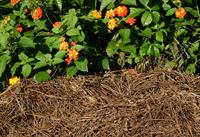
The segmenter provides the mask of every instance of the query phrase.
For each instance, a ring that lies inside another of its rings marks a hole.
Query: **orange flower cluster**
[[[109,20],[108,23],[108,27],[111,31],[112,30],[116,27],[118,26],[118,21],[115,19],[113,18]]]
[[[101,12],[96,10],[93,10],[92,12],[92,16],[97,19],[99,19],[103,16],[101,16]]]
[[[78,52],[76,49],[70,49],[68,53],[68,56],[65,60],[65,62],[69,65],[73,59],[75,62],[78,58],[79,53]]]
[[[11,5],[14,6],[21,1],[19,0],[10,0]]]
[[[176,10],[175,14],[176,18],[184,18],[185,17],[187,13],[185,9],[182,7],[180,7],[180,8]]]
[[[113,30],[118,26],[118,22],[117,19],[114,19],[115,16],[122,17],[126,17],[128,14],[128,9],[125,5],[121,5],[115,8],[116,9],[111,9],[107,11],[106,10],[105,18],[109,18],[110,19],[107,24],[108,28],[108,29]],[[125,22],[128,24],[132,25],[135,24],[136,20],[137,19],[132,18],[128,18]]]
[[[120,6],[118,6],[115,11],[116,13],[115,14],[120,17],[124,17],[127,16],[128,12],[128,8],[124,5]]]
[[[41,7],[37,7],[33,12],[32,14],[32,18],[36,20],[40,20],[38,19],[42,18],[43,15],[43,11]]]
[[[17,31],[21,33],[23,30],[23,26],[20,22],[20,24],[18,24],[16,30],[17,28]]]
[[[52,25],[55,27],[60,27],[61,26],[61,22],[56,22]]]
[[[125,21],[125,22],[130,25],[131,25],[135,24],[136,20],[135,18],[131,17],[129,18]]]
[[[69,46],[68,42],[65,42],[65,41],[61,43],[59,49],[62,50],[66,50],[70,47]]]

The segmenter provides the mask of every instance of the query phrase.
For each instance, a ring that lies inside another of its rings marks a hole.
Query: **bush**
[[[113,0],[91,0],[93,1],[79,0],[64,1],[60,0],[12,0],[10,1],[0,1],[0,60],[0,77],[1,87],[4,87],[9,78],[16,76],[21,77],[33,77],[39,82],[50,79],[55,74],[65,74],[72,76],[78,73],[93,72],[131,67],[135,67],[142,70],[146,70],[154,66],[159,62],[166,69],[176,69],[190,73],[197,73],[199,61],[200,21],[200,15],[197,0],[183,0],[121,0],[117,1]]]

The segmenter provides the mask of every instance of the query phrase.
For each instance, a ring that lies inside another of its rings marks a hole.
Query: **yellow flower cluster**
[[[92,12],[92,16],[97,19],[99,19],[103,16],[101,16],[101,12],[96,10],[93,10]]]
[[[69,46],[68,42],[62,42],[60,45],[59,49],[62,50],[66,50],[70,47]]]
[[[116,11],[112,9],[111,9],[107,11],[105,17],[107,18],[111,18],[115,17],[115,13]]]
[[[10,16],[6,16],[3,20],[1,24],[0,23],[0,28],[1,28],[9,22],[11,18]]]
[[[20,82],[20,78],[15,76],[15,77],[10,78],[9,80],[9,84],[12,85],[16,84],[16,83]]]
[[[112,30],[116,27],[118,26],[118,21],[115,19],[113,18],[109,20],[108,23],[108,27],[111,31]]]

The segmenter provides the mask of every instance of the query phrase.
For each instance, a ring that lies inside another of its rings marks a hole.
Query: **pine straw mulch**
[[[24,80],[19,84],[9,88],[0,95],[0,136],[3,137],[92,137],[90,136],[99,137],[200,137],[200,77],[189,76],[176,72],[167,72],[161,71],[137,74],[135,71],[125,71],[119,74],[112,72],[108,73],[102,76],[79,76],[72,78],[60,77],[41,84],[37,84],[32,80]]]

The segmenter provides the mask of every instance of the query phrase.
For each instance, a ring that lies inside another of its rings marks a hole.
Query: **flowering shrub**
[[[98,0],[94,1],[78,0],[65,1],[59,0],[11,0],[9,1],[0,1],[0,71],[0,81],[2,89],[9,82],[9,78],[17,77],[32,77],[39,82],[50,79],[55,74],[66,74],[73,77],[77,72],[81,73],[114,69],[118,69],[126,67],[135,67],[142,70],[146,70],[154,66],[158,63],[166,69],[176,69],[190,73],[196,73],[199,67],[199,62],[200,20],[199,8],[196,0],[130,0]]]

